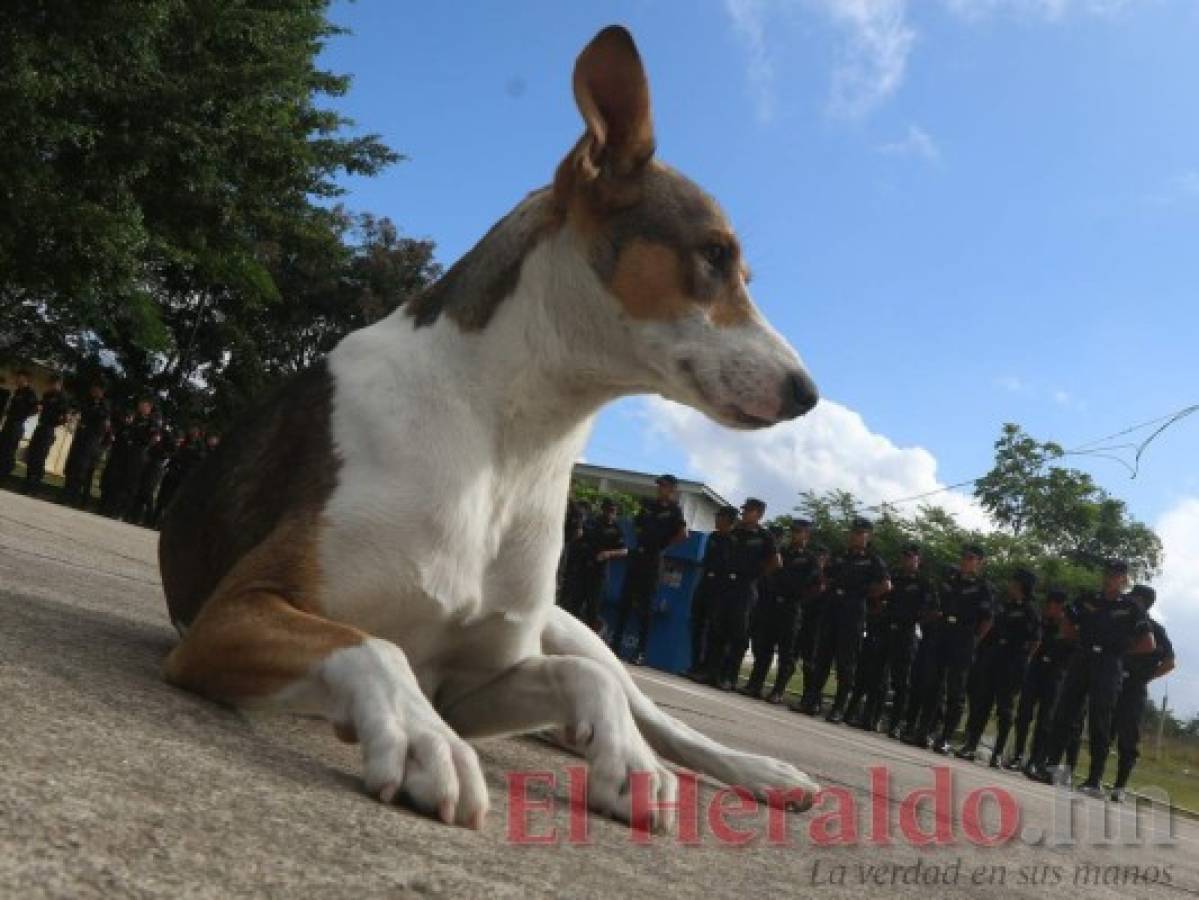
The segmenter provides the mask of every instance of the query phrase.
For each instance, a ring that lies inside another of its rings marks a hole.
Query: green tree
[[[1016,424],[1007,423],[995,445],[996,454],[994,467],[976,483],[975,497],[1009,535],[1019,540],[1025,553],[1038,556],[1059,556],[1087,569],[1097,569],[1105,559],[1115,557],[1128,559],[1138,577],[1150,577],[1160,568],[1161,542],[1151,530],[1130,515],[1124,502],[1112,497],[1087,473],[1057,464],[1065,454],[1059,444],[1037,441]]]
[[[102,360],[129,381],[185,401],[197,388],[197,369],[230,346],[241,351],[266,312],[290,300],[282,294],[279,248],[303,248],[338,272],[340,225],[319,203],[338,194],[339,173],[372,174],[401,158],[372,135],[346,137],[347,120],[318,101],[346,93],[349,78],[320,69],[315,62],[323,43],[339,32],[326,18],[327,0],[118,0],[85,4],[63,0],[11,0],[0,18],[0,167],[6,183],[0,194],[0,337],[5,355],[38,356],[72,368]]]

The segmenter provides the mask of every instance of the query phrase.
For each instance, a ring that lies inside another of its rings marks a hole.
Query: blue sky
[[[568,80],[575,55],[599,27],[618,21],[633,30],[649,72],[660,155],[704,185],[726,207],[746,246],[758,306],[803,354],[828,401],[817,418],[760,435],[733,435],[659,402],[627,400],[602,414],[586,457],[601,464],[687,473],[732,494],[764,492],[780,512],[800,488],[846,486],[875,501],[970,478],[986,470],[1001,422],[1011,420],[1069,447],[1198,401],[1199,269],[1199,5],[1183,0],[733,0],[727,2],[497,3],[420,4],[363,0],[333,7],[333,19],[354,31],[327,47],[325,63],[355,79],[340,109],[411,158],[378,178],[347,180],[349,206],[390,216],[410,234],[436,240],[442,262],[452,262],[529,190],[545,183],[581,130]],[[1086,466],[1143,519],[1170,532],[1164,585],[1177,598],[1162,612],[1199,631],[1199,473],[1193,463],[1199,443],[1199,415],[1177,426],[1150,449],[1136,482],[1113,462]],[[967,502],[947,501],[966,516]]]

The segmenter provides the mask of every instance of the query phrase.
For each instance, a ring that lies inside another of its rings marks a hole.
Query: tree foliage
[[[139,389],[157,392],[180,406],[230,405],[262,381],[308,362],[351,326],[377,317],[434,274],[431,244],[402,238],[387,220],[351,216],[327,206],[342,173],[371,175],[401,158],[373,135],[346,135],[349,121],[320,102],[346,93],[350,80],[317,66],[322,44],[340,31],[326,19],[327,0],[111,0],[85,4],[66,0],[11,0],[0,20],[0,237],[0,353],[52,361],[71,369],[108,368]]]

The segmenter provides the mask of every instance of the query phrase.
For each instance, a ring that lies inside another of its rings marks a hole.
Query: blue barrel
[[[674,673],[686,671],[691,665],[690,621],[692,599],[701,577],[701,564],[708,533],[692,531],[686,541],[667,549],[664,555],[662,576],[654,599],[645,661],[652,667]],[[609,564],[601,615],[608,635],[614,631],[626,566],[622,559]],[[638,632],[637,615],[635,611],[629,615],[620,655],[629,659],[635,654]],[[627,544],[632,548],[636,543],[632,520],[623,519],[620,523]]]

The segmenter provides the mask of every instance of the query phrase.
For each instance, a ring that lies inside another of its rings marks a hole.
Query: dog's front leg
[[[589,762],[588,799],[591,809],[630,822],[633,811],[632,773],[644,773],[648,777],[650,826],[657,830],[670,829],[675,818],[671,805],[677,798],[677,780],[645,742],[634,721],[623,689],[611,671],[591,660],[568,656],[528,658],[503,672],[498,678],[457,698],[441,710],[446,721],[465,738],[529,732],[546,727],[562,728],[569,740]]]
[[[607,645],[588,627],[562,608],[553,607],[542,635],[542,651],[548,654],[567,654],[568,658],[583,657],[601,666],[624,692],[637,725],[652,747],[665,758],[679,765],[713,777],[727,784],[749,789],[761,800],[769,802],[780,796],[786,797],[788,806],[802,810],[811,807],[820,788],[810,777],[789,763],[769,757],[735,750],[719,744],[659,709],[655,703],[643,693]]]
[[[280,596],[261,591],[222,595],[211,600],[166,661],[166,677],[171,683],[218,700],[241,706],[265,706],[315,712],[330,720],[341,739],[361,742],[367,790],[386,802],[402,798],[424,812],[440,816],[443,820],[480,828],[490,801],[476,752],[448,727],[422,692],[405,654],[396,644],[368,636],[348,626],[298,610]]]

